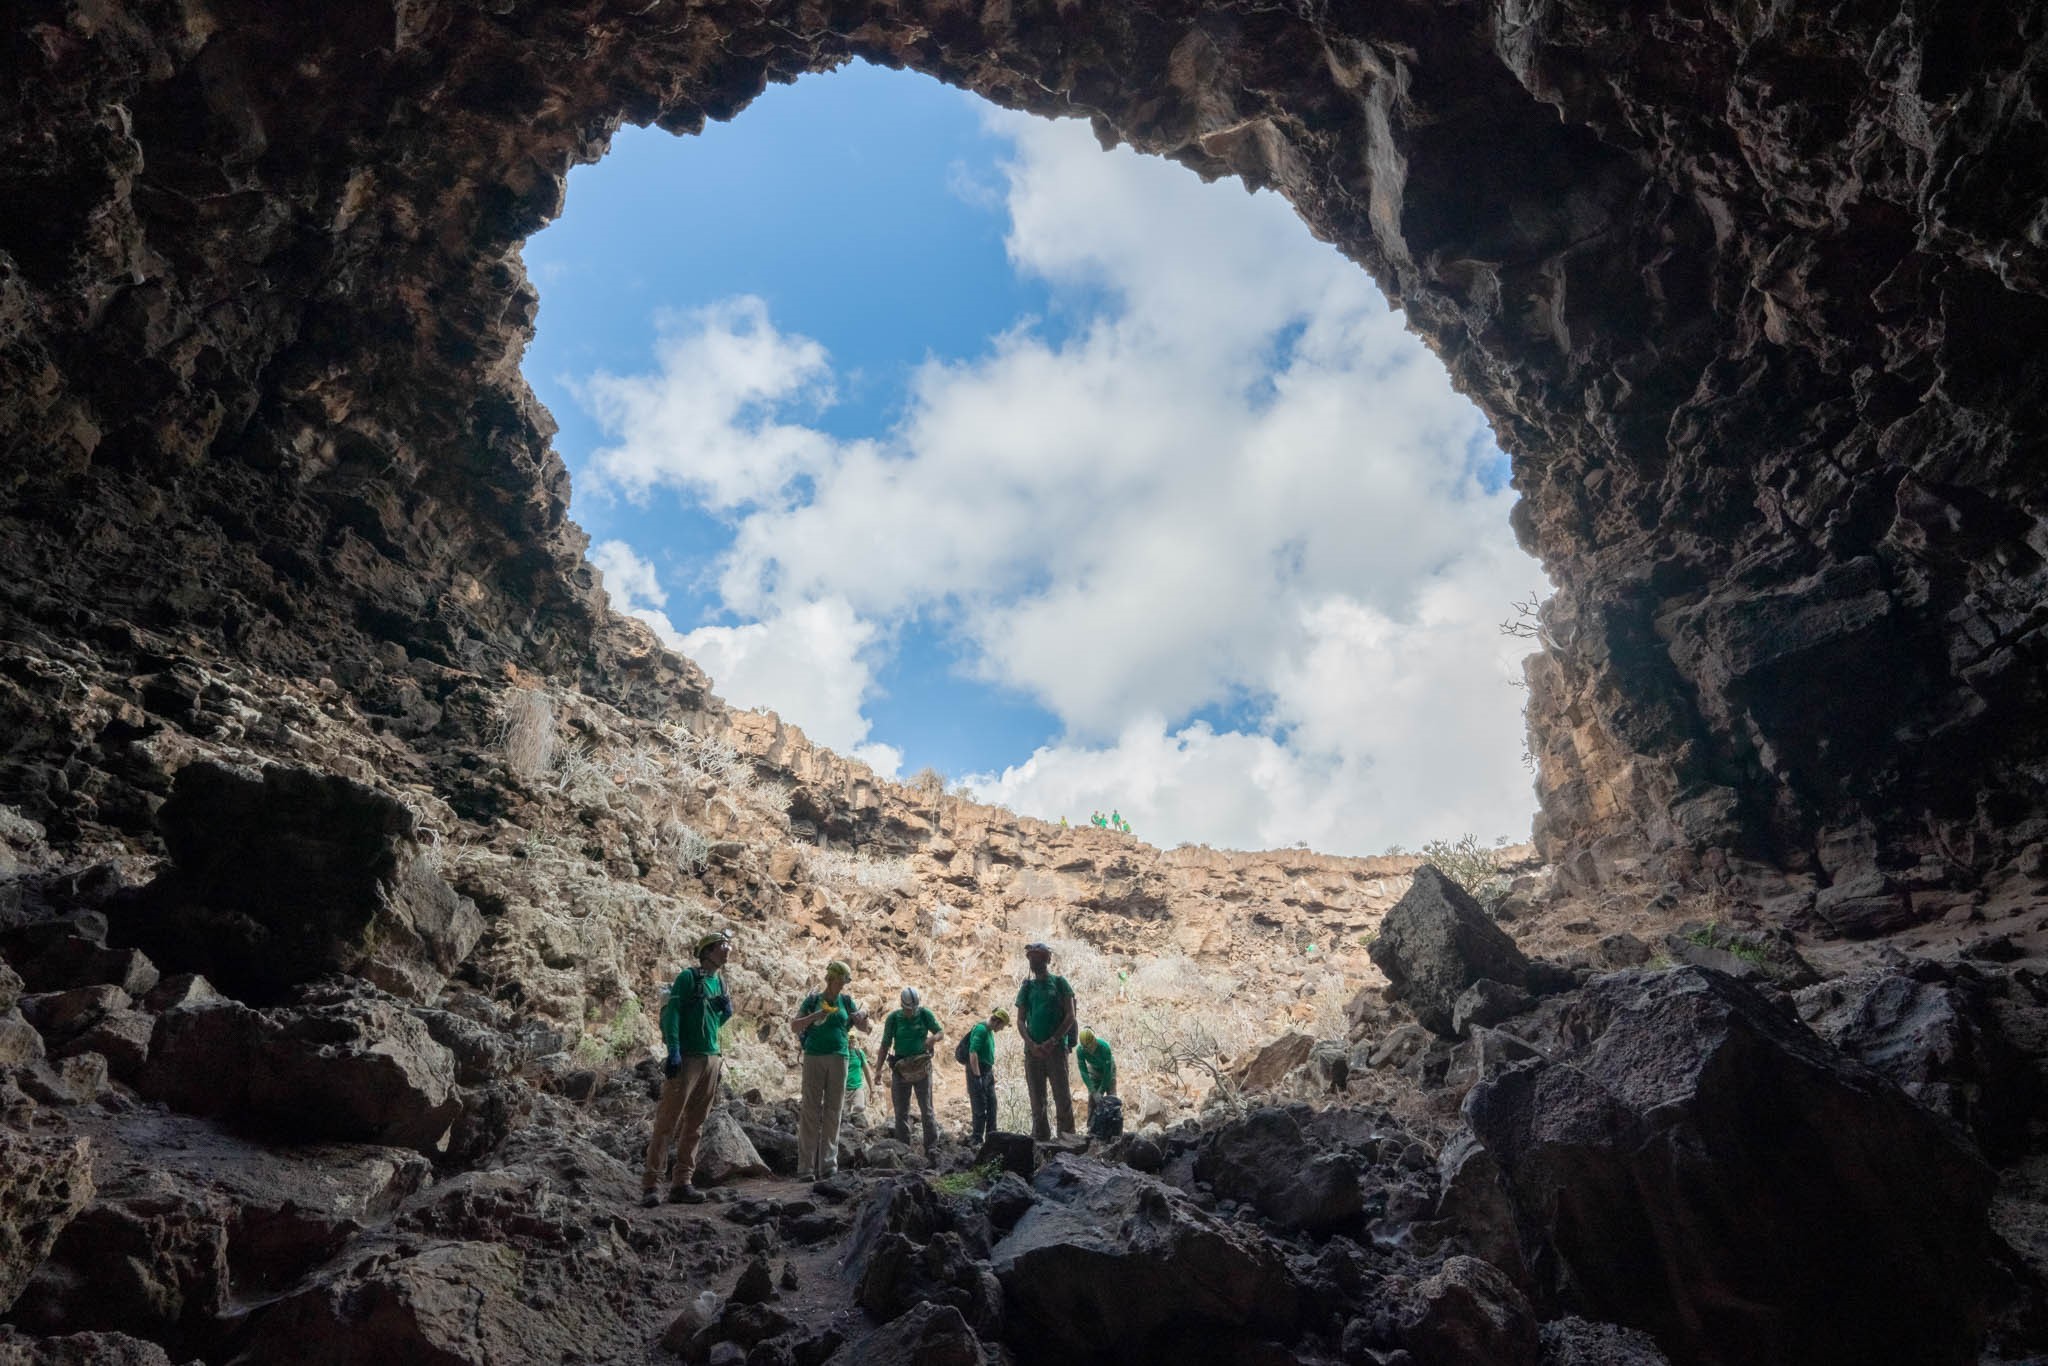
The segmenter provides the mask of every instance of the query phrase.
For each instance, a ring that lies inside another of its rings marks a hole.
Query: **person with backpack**
[[[1087,1124],[1092,1136],[1103,1137],[1114,1136],[1098,1133],[1098,1111],[1102,1111],[1105,1121],[1112,1102],[1117,1112],[1117,1130],[1121,1129],[1121,1107],[1116,1095],[1116,1066],[1109,1042],[1095,1034],[1091,1029],[1083,1028],[1079,1032],[1075,1056],[1088,1100]]]
[[[673,982],[662,1007],[660,1025],[667,1051],[665,1076],[643,1165],[641,1205],[649,1208],[660,1202],[656,1191],[665,1165],[669,1165],[670,1201],[696,1204],[706,1198],[692,1183],[699,1139],[716,1095],[722,1071],[719,1031],[734,1011],[720,974],[730,955],[731,935],[719,930],[702,936],[695,945],[697,966],[683,970]]]
[[[1059,1134],[1066,1136],[1075,1133],[1067,1052],[1071,1045],[1075,1019],[1075,996],[1066,978],[1048,973],[1052,949],[1044,942],[1034,942],[1025,948],[1030,974],[1019,987],[1015,1003],[1020,1034],[1025,1050],[1025,1073],[1034,1137],[1042,1141],[1051,1137],[1046,1094],[1050,1090]]]
[[[1006,1010],[999,1008],[992,1012],[987,1021],[976,1023],[961,1039],[955,1050],[955,1059],[966,1067],[966,1085],[972,1118],[970,1144],[977,1149],[996,1132],[996,1098],[994,1069],[994,1033],[1008,1026],[1011,1018]]]
[[[836,1173],[839,1133],[848,1082],[849,1028],[867,1029],[869,1019],[843,990],[850,979],[850,966],[836,959],[827,965],[823,990],[805,996],[791,1026],[799,1034],[803,1053],[798,1128],[797,1177],[799,1181],[821,1180]]]
[[[891,1012],[883,1022],[879,1064],[890,1067],[895,1139],[909,1143],[908,1113],[911,1096],[916,1096],[922,1120],[924,1152],[928,1160],[936,1156],[937,1130],[933,1112],[930,1040],[944,1033],[939,1022],[929,1009],[921,1006],[919,993],[914,987],[905,987],[900,994],[900,1009]]]

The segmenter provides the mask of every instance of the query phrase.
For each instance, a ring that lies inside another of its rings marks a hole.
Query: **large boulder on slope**
[[[1643,1328],[1675,1362],[1848,1366],[1875,1361],[1974,1363],[1985,1319],[1991,1173],[1955,1132],[1882,1077],[1837,1052],[1750,988],[1720,974],[1691,968],[1661,973],[1630,971],[1599,979],[1557,1012],[1558,1056],[1520,1064],[1478,1083],[1463,1102],[1465,1119],[1496,1165],[1537,1291],[1548,1309]]]
[[[1206,1136],[1196,1157],[1194,1175],[1221,1196],[1253,1205],[1260,1213],[1282,1225],[1315,1233],[1328,1233],[1362,1224],[1364,1204],[1360,1173],[1369,1163],[1352,1151],[1326,1146],[1306,1133],[1295,1115],[1281,1108],[1263,1108]]]
[[[435,1151],[462,1109],[452,1056],[416,1019],[390,1000],[353,998],[309,1006],[256,1010],[226,999],[170,1011],[158,1019],[137,1087],[145,1095],[192,1114],[223,1116],[294,1139],[367,1142]]]
[[[0,1127],[0,1314],[10,1308],[67,1226],[94,1196],[91,1148],[87,1140],[31,1136]]]
[[[1368,954],[1389,980],[1389,995],[1407,1005],[1423,1025],[1446,1038],[1458,1037],[1455,1016],[1459,997],[1476,982],[1486,980],[1538,994],[1573,986],[1573,979],[1563,969],[1530,960],[1504,931],[1493,923],[1468,892],[1430,864],[1417,869],[1409,889],[1386,916]]]
[[[1278,1246],[1242,1226],[1216,1219],[1171,1187],[1135,1172],[1082,1157],[1062,1154],[1048,1162],[1032,1183],[1040,1198],[992,1250],[992,1264],[1002,1286],[1009,1340],[1029,1346],[1028,1359],[1059,1359],[1157,1347],[1168,1333],[1227,1341],[1233,1330],[1290,1334],[1299,1316],[1298,1289]]]
[[[396,797],[337,775],[289,765],[270,764],[257,773],[208,761],[183,767],[157,821],[174,864],[123,913],[117,932],[144,944],[162,962],[202,972],[236,997],[277,1000],[293,986],[334,971],[359,976],[410,1000],[428,999],[470,952],[483,931],[481,913],[444,880],[414,813]]]

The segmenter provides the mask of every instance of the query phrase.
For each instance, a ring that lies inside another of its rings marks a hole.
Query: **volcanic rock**
[[[1368,953],[1388,979],[1390,996],[1407,1004],[1421,1024],[1446,1038],[1459,1037],[1454,1023],[1457,1002],[1466,989],[1483,980],[1536,993],[1571,986],[1570,975],[1551,966],[1530,961],[1463,888],[1429,864],[1417,870],[1409,891],[1388,914]]]
[[[94,1193],[91,1147],[85,1140],[35,1137],[0,1128],[0,1313],[11,1306],[68,1225],[91,1200]]]
[[[390,1144],[432,1151],[440,1145],[462,1107],[455,1088],[453,1058],[420,1023],[393,1002],[353,998],[315,1006],[253,1010],[234,1001],[205,1002],[166,1013],[158,1019],[138,1089],[192,1114],[222,1115],[301,1140],[332,1139]]]
[[[1254,1205],[1265,1216],[1284,1226],[1324,1235],[1360,1223],[1364,1204],[1360,1170],[1366,1165],[1353,1152],[1326,1148],[1306,1134],[1296,1116],[1285,1109],[1263,1108],[1205,1136],[1195,1161],[1195,1178],[1209,1184],[1220,1197]]]
[[[828,1366],[985,1366],[987,1359],[979,1340],[961,1313],[951,1305],[919,1305],[869,1336],[846,1344],[827,1359]]]
[[[122,928],[181,966],[201,971],[236,994],[273,1000],[293,986],[333,971],[359,975],[401,996],[422,999],[432,993],[475,945],[483,926],[475,906],[441,879],[411,809],[394,797],[339,776],[273,763],[256,774],[205,761],[180,769],[175,789],[157,816],[174,867],[147,888]]]
[[[1482,1362],[1490,1366],[1536,1366],[1540,1349],[1538,1324],[1529,1303],[1500,1270],[1471,1256],[1452,1256],[1441,1268],[1409,1289],[1397,1320],[1401,1340],[1423,1366],[1457,1366]]]
[[[1002,1286],[1012,1341],[1030,1344],[1033,1358],[1105,1352],[1156,1342],[1166,1331],[1224,1333],[1231,1329],[1290,1330],[1298,1315],[1296,1287],[1277,1248],[1253,1233],[1204,1213],[1177,1191],[1147,1176],[1063,1154],[1049,1161],[1032,1183],[1041,1199],[993,1249],[993,1266]]]
[[[1884,1358],[1935,1363],[1973,1361],[1985,1314],[1990,1172],[1947,1128],[1883,1078],[1838,1053],[1745,986],[1703,969],[1622,972],[1597,980],[1566,1006],[1564,1034],[1578,1042],[1555,1060],[1519,1064],[1478,1083],[1463,1102],[1466,1121],[1499,1168],[1540,1298],[1575,1313],[1648,1330],[1676,1361],[1848,1363]]]

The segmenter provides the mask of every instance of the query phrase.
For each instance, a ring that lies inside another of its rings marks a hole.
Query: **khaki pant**
[[[1059,1134],[1068,1135],[1075,1133],[1068,1055],[1064,1047],[1056,1046],[1048,1057],[1041,1058],[1027,1045],[1025,1057],[1025,1077],[1029,1098],[1034,1138],[1044,1140],[1053,1136],[1047,1113],[1046,1091],[1050,1087]]]
[[[864,1086],[847,1091],[844,1112],[846,1118],[859,1121],[864,1127],[868,1121],[868,1103],[867,1099],[870,1087]]]
[[[846,1096],[847,1057],[843,1054],[805,1055],[802,1060],[801,1093],[798,1121],[797,1176],[813,1175],[821,1179],[836,1172],[839,1133]]]
[[[909,1113],[911,1102],[914,1097],[921,1116],[924,1150],[929,1157],[935,1149],[937,1141],[937,1129],[934,1117],[931,1074],[928,1070],[924,1076],[915,1081],[908,1081],[892,1073],[891,1096],[894,1119],[893,1134],[898,1141],[906,1144],[910,1143]]]
[[[642,1174],[642,1192],[654,1191],[659,1183],[672,1143],[674,1159],[669,1179],[672,1190],[690,1184],[695,1168],[698,1142],[718,1089],[724,1059],[719,1055],[684,1055],[678,1074],[666,1080],[660,1095]]]

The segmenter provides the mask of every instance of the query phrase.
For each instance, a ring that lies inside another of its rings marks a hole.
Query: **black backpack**
[[[1121,1101],[1118,1096],[1101,1096],[1094,1101],[1094,1112],[1088,1125],[1091,1138],[1106,1141],[1120,1136],[1123,1131],[1123,1117]]]
[[[968,1060],[970,1051],[971,1029],[964,1033],[956,1045],[954,1055],[956,1062],[964,1066]]]

